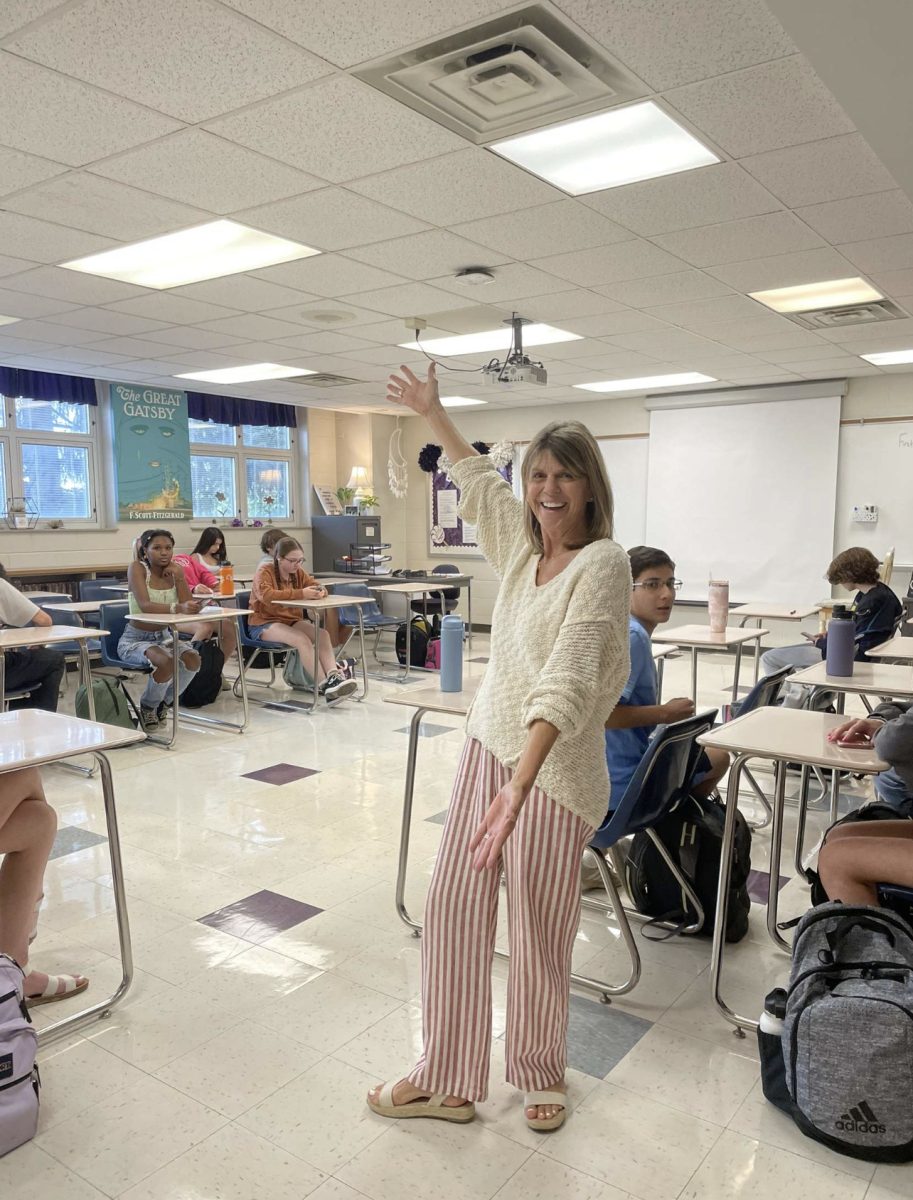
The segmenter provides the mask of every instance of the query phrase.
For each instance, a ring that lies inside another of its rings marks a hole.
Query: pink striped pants
[[[495,942],[500,871],[473,872],[469,847],[471,837],[500,787],[509,780],[511,772],[473,739],[466,741],[425,908],[422,957],[424,1050],[409,1079],[418,1088],[474,1100],[486,1099],[491,1039],[491,966]],[[540,1090],[561,1080],[565,1074],[570,968],[580,909],[580,869],[583,850],[594,830],[584,821],[534,787],[505,846],[501,861],[506,883],[510,950],[506,1039],[506,1080],[522,1091]]]

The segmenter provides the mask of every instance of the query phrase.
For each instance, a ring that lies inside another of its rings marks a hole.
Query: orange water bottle
[[[234,590],[233,568],[230,563],[224,563],[219,568],[219,593],[223,596],[234,596]]]

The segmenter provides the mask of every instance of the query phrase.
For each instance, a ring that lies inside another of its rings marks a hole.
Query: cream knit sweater
[[[460,513],[464,520],[477,525],[479,546],[501,580],[492,620],[490,664],[467,717],[466,731],[506,767],[516,767],[532,721],[542,719],[557,727],[560,733],[535,782],[548,796],[596,828],[601,825],[608,807],[609,787],[604,738],[604,725],[620,696],[630,669],[628,626],[631,579],[628,555],[615,542],[605,539],[586,545],[557,577],[536,587],[538,558],[525,538],[523,505],[484,454],[459,461],[450,468],[452,477],[461,491]]]

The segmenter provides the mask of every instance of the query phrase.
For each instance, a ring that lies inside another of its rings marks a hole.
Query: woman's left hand
[[[475,871],[496,868],[503,846],[513,830],[529,792],[512,779],[499,790],[470,842],[470,851],[473,856],[472,866]]]

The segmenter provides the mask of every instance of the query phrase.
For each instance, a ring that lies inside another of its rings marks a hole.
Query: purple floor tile
[[[484,664],[488,664],[490,660],[488,657],[476,657],[468,660],[473,663]]]
[[[315,769],[305,768],[293,764],[279,763],[259,770],[243,774],[243,777],[277,785],[282,785],[312,776],[320,772]]]
[[[439,824],[440,825],[444,825],[449,811],[446,809],[425,818],[426,822]]]
[[[751,870],[747,882],[748,891],[752,900],[760,904],[766,904],[768,897],[770,878],[769,872],[757,870]],[[778,891],[782,889],[788,881],[788,877],[780,875],[779,880]]]
[[[322,909],[267,890],[263,890],[199,918],[200,923],[256,944],[263,943],[278,933],[293,927],[321,913]]]
[[[445,727],[428,722],[422,721],[420,728],[420,737],[425,738],[431,738],[455,731],[450,727]],[[409,734],[411,730],[407,727],[395,730],[396,733]]]

